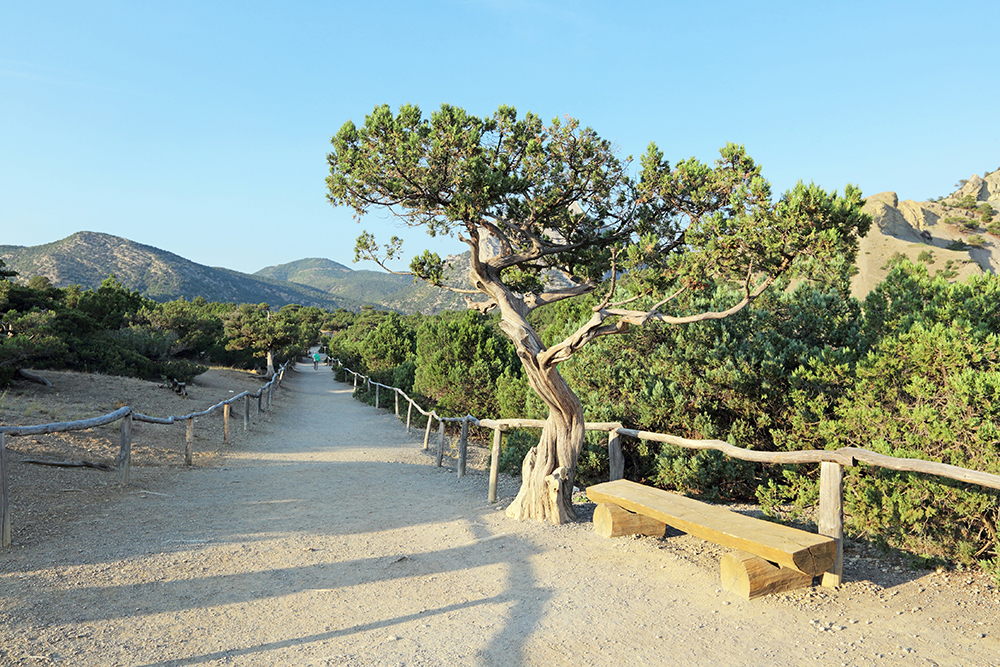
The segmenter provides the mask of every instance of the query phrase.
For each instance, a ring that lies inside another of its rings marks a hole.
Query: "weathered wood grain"
[[[697,537],[730,548],[747,551],[765,559],[810,575],[818,575],[835,565],[836,542],[831,538],[735,513],[723,508],[626,480],[618,480],[592,486],[587,489],[587,495],[593,502],[615,504],[628,510],[649,516]]]

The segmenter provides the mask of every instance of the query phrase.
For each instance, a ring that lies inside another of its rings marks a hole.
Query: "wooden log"
[[[16,369],[15,374],[22,379],[50,387],[52,386],[51,382],[45,378],[34,374],[23,369]]]
[[[192,451],[193,447],[193,433],[194,417],[187,419],[186,429],[185,450],[185,464],[191,466],[193,462],[193,455]]]
[[[721,563],[721,581],[723,588],[748,600],[766,595],[808,587],[812,585],[813,577],[793,569],[780,567],[760,557],[741,551],[733,551],[722,556]]]
[[[624,478],[624,458],[621,446],[621,437],[616,431],[608,431],[609,479],[612,481]]]
[[[119,482],[123,485],[128,485],[130,480],[131,446],[131,437],[132,417],[131,412],[123,417],[121,421],[120,434],[119,475]]]
[[[497,500],[498,472],[499,468],[499,459],[502,441],[502,429],[496,428],[493,435],[493,444],[491,454],[490,475],[489,479],[488,502],[494,504]]]
[[[224,433],[223,444],[228,444],[229,440],[230,430],[230,417],[231,407],[230,403],[225,403],[223,407]]]
[[[423,444],[423,450],[428,452],[429,446],[429,436],[433,420],[432,416],[428,414],[427,419],[427,423],[425,428],[425,432]]]
[[[115,470],[112,466],[104,463],[99,463],[83,460],[64,460],[26,459],[22,459],[20,463],[56,467],[83,467],[109,471]]]
[[[125,406],[113,412],[99,417],[69,422],[61,422],[30,426],[19,427],[15,426],[0,426],[0,432],[15,436],[37,435],[93,428],[111,423],[118,420],[131,413],[131,407]]]
[[[398,390],[394,391],[395,403],[395,415],[398,420],[400,416],[399,409],[399,394]]]
[[[411,429],[411,420],[413,404],[412,401],[409,401],[407,414],[406,429],[407,433],[410,433]]]
[[[603,537],[609,538],[630,535],[645,535],[660,538],[664,537],[666,524],[650,517],[628,511],[617,505],[608,503],[599,503],[595,509],[593,519],[595,532]]]
[[[462,424],[459,445],[458,466],[457,475],[460,480],[466,473],[469,420],[464,420],[463,419]]]
[[[843,471],[841,466],[835,463],[821,462],[821,468],[818,533],[833,538],[836,543],[836,554],[833,566],[822,575],[822,585],[826,587],[835,587],[841,585],[843,572]]]
[[[623,479],[588,487],[587,494],[593,502],[616,504],[626,509],[652,517],[687,533],[722,546],[749,552],[786,567],[790,567],[810,575],[820,575],[835,564],[836,543],[832,538],[732,512],[724,507],[709,504]]]
[[[11,516],[9,502],[8,477],[8,463],[6,447],[6,434],[0,431],[0,548],[6,548],[10,546],[11,542]]]
[[[444,445],[445,435],[445,425],[443,420],[439,419],[438,446],[436,461],[437,467],[441,467],[443,462]]]

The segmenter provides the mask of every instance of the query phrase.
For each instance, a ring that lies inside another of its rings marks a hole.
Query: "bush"
[[[752,497],[763,478],[761,465],[729,457],[716,450],[699,450],[694,452],[670,445],[664,445],[656,458],[654,484],[664,488],[672,488],[684,493],[711,501],[730,500]]]
[[[529,450],[537,444],[539,439],[539,430],[531,430],[515,429],[506,433],[499,459],[499,467],[501,471],[514,475],[520,475],[523,461]]]

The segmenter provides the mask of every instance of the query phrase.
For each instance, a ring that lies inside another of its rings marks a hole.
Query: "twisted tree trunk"
[[[584,417],[582,404],[554,366],[539,367],[538,352],[522,344],[524,337],[512,337],[531,386],[549,408],[549,414],[537,445],[528,452],[522,464],[522,485],[516,498],[506,510],[506,514],[512,518],[546,520],[558,525],[576,519],[572,499],[577,462],[584,440]],[[538,340],[529,327],[524,333],[530,333],[526,340]]]

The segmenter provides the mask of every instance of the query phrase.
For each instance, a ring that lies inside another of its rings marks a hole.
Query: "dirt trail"
[[[303,365],[285,381],[270,416],[218,466],[191,470],[133,469],[134,484],[104,505],[101,511],[0,555],[0,665],[168,666],[173,665],[905,665],[1000,665],[996,593],[983,579],[955,573],[901,574],[891,584],[853,577],[849,560],[846,584],[837,590],[814,589],[747,602],[719,589],[716,549],[687,536],[609,540],[596,537],[587,523],[558,527],[510,520],[486,501],[486,476],[475,472],[461,480],[420,450],[421,433],[408,434],[394,415],[354,402],[350,386],[333,382],[328,369]]]

